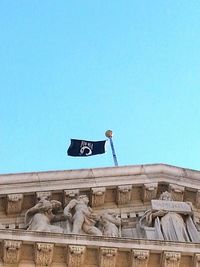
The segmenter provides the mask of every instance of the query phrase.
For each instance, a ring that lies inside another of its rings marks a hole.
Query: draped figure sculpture
[[[199,233],[196,228],[195,224],[193,220],[193,213],[190,204],[183,202],[173,201],[172,196],[169,192],[165,191],[167,192],[162,193],[159,200],[152,200],[152,209],[147,211],[141,218],[139,224],[141,229],[145,230],[149,227],[154,227],[155,233],[155,239],[171,241],[196,242],[200,242],[200,237]],[[144,227],[147,226],[147,228]]]
[[[85,195],[81,195],[76,198],[77,199],[72,199],[64,209],[64,215],[69,218],[70,218],[72,225],[71,233],[76,234],[82,234],[86,233],[87,234],[100,236],[103,234],[102,233],[95,225],[97,221],[97,217],[92,213],[92,209],[88,206],[89,200],[87,196]]]
[[[59,233],[63,233],[63,228],[51,224],[55,222],[67,220],[67,216],[65,216],[62,214],[56,214],[56,213],[61,207],[61,202],[54,200],[48,200],[44,198],[41,198],[39,202],[33,207],[27,210],[25,214],[25,224],[27,228],[27,230],[36,231],[50,232]]]

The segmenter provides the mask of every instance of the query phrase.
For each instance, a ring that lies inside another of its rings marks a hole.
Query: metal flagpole
[[[115,166],[118,166],[117,156],[116,155],[113,142],[112,140],[113,132],[111,130],[107,130],[105,133],[105,135],[108,139],[109,138],[111,148],[114,162]]]

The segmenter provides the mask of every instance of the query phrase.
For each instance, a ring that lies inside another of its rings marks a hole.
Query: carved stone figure
[[[188,203],[184,202],[173,201],[170,193],[166,191],[166,192],[162,193],[159,200],[151,200],[152,209],[147,211],[144,215],[140,220],[140,228],[147,232],[149,230],[148,227],[154,227],[154,238],[163,240],[174,241],[200,242],[200,237],[193,220],[192,214],[193,215],[191,206]]]
[[[102,233],[95,225],[97,221],[97,217],[92,213],[92,209],[88,206],[89,200],[87,196],[85,195],[81,195],[76,198],[77,199],[72,199],[69,203],[65,208],[64,211],[64,215],[70,218],[71,218],[72,226],[72,233],[75,234],[79,234],[84,233],[88,234],[101,236],[103,234]]]
[[[28,210],[25,215],[25,224],[27,228],[27,230],[36,231],[53,232],[58,233],[62,233],[63,231],[64,230],[60,227],[55,225],[52,225],[52,223],[64,220],[67,220],[67,217],[63,215],[58,215],[54,214],[61,208],[61,202],[55,200],[51,200],[51,201],[44,198],[41,198],[39,202],[33,207]]]
[[[112,212],[106,212],[108,213],[103,213],[100,218],[100,225],[102,228],[102,232],[104,236],[114,237],[118,237],[120,236],[119,232],[119,228],[121,225],[121,219],[117,217],[117,215]]]

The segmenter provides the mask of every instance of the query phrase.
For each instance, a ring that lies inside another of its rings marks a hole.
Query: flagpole
[[[114,162],[115,166],[118,166],[117,156],[116,155],[113,142],[112,140],[113,132],[111,130],[107,130],[105,133],[105,136],[109,139],[112,152]]]

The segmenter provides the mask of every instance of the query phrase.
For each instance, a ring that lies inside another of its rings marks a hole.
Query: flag
[[[83,140],[71,139],[71,143],[67,151],[67,154],[70,156],[81,157],[90,156],[94,155],[101,154],[105,153],[105,144],[106,140],[100,141],[91,141]]]

